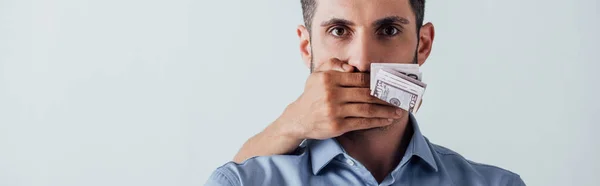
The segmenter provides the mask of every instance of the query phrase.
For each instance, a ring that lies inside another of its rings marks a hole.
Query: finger
[[[366,73],[359,72],[355,73],[330,73],[334,76],[333,78],[337,84],[338,86],[345,87],[363,87],[368,88],[370,84],[370,74]]]
[[[369,129],[373,128],[384,127],[392,124],[395,120],[391,119],[381,118],[347,118],[343,120],[344,124],[344,132],[359,130]]]
[[[340,102],[341,103],[370,103],[384,105],[392,106],[392,105],[376,97],[370,95],[371,91],[369,88],[344,87],[340,87],[340,88],[335,89],[337,95]]]
[[[334,58],[324,63],[323,63],[316,68],[315,69],[316,72],[332,71],[345,72],[352,72],[354,69],[354,67],[336,58]]]
[[[384,118],[399,119],[403,116],[405,112],[401,109],[397,107],[384,105],[364,103],[351,103],[342,105],[340,111],[339,115],[345,118],[349,117],[370,118]]]

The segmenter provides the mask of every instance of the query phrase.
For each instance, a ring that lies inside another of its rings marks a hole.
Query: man
[[[282,115],[264,130],[246,142],[233,161],[217,169],[209,179],[206,185],[404,185],[454,185],[459,186],[482,185],[525,185],[518,175],[497,167],[471,162],[451,150],[431,143],[421,134],[414,116],[369,95],[369,70],[371,62],[408,63],[417,63],[422,66],[431,52],[435,29],[431,23],[423,24],[425,0],[301,0],[305,24],[298,27],[297,33],[300,38],[300,50],[303,60],[311,70],[303,94],[286,108]]]

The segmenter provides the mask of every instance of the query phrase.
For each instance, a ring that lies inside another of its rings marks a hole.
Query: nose
[[[353,65],[357,71],[361,72],[366,72],[370,71],[370,64],[377,61],[377,54],[376,43],[371,39],[370,39],[368,35],[362,35],[362,36],[354,38],[350,44],[347,56],[348,56],[348,64]]]

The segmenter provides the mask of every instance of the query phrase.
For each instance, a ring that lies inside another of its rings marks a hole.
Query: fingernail
[[[388,123],[390,123],[394,121],[394,119],[388,119]]]
[[[352,71],[353,69],[353,67],[352,66],[347,64],[343,64],[342,68],[346,71]]]

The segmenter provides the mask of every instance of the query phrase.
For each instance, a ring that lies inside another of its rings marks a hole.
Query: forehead
[[[405,18],[411,22],[414,22],[415,18],[410,5],[409,0],[317,0],[317,5],[313,19],[316,23],[333,18],[341,18],[353,21],[358,24],[369,24],[373,21],[384,17],[397,16]]]

